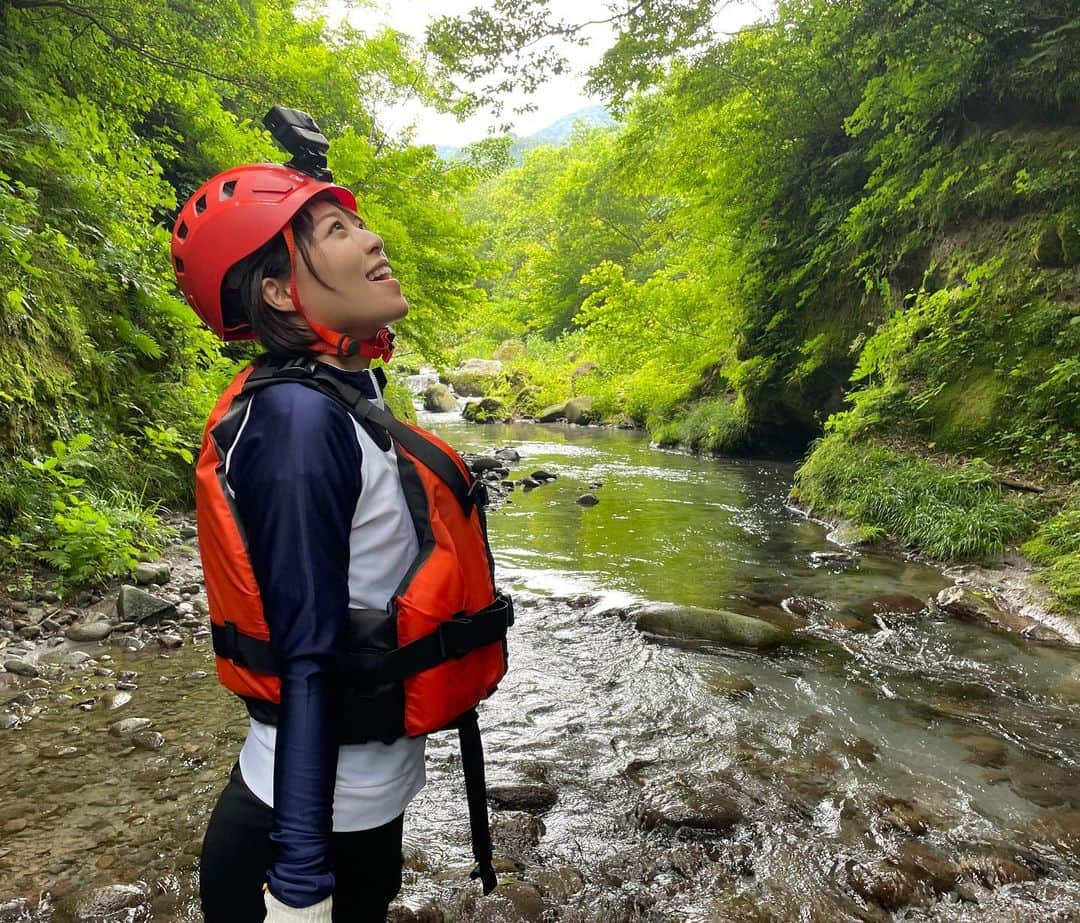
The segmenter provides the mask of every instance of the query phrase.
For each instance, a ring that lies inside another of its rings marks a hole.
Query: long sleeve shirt
[[[276,859],[266,875],[271,893],[288,906],[309,907],[332,893],[334,885],[329,846],[331,830],[369,829],[397,817],[424,783],[423,738],[338,747],[335,738],[335,690],[348,608],[384,608],[418,552],[417,538],[402,492],[393,451],[384,452],[341,406],[322,394],[297,384],[283,383],[256,393],[226,461],[226,478],[244,534],[270,632],[272,648],[282,667],[281,703],[277,728],[253,720],[239,761],[245,782],[257,797],[273,807],[272,839],[277,845]],[[333,371],[377,401],[382,399],[370,373]]]

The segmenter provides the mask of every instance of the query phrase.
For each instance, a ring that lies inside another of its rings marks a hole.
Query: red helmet
[[[356,210],[356,198],[347,188],[324,182],[284,165],[264,163],[241,166],[220,173],[203,185],[183,206],[173,228],[171,250],[174,269],[180,288],[199,317],[223,340],[253,339],[254,334],[246,318],[224,319],[221,298],[222,285],[228,271],[238,262],[253,253],[288,226],[294,216],[315,196],[324,191],[332,192],[341,204],[352,211]]]

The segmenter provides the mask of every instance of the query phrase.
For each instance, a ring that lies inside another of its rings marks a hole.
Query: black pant
[[[265,918],[263,887],[276,845],[271,842],[272,811],[245,786],[237,763],[210,819],[204,840],[200,869],[200,896],[206,923],[257,923]],[[384,923],[388,906],[401,888],[403,815],[375,829],[332,834],[332,860],[336,883],[333,898],[333,923]]]

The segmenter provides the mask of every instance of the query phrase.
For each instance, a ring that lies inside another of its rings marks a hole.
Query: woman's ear
[[[275,277],[265,277],[262,281],[262,295],[267,304],[275,310],[285,313],[295,312],[295,307],[290,296],[288,285]]]

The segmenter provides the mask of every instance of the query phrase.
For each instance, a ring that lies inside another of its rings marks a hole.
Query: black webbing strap
[[[321,367],[321,363],[307,358],[276,366],[269,364],[256,367],[245,383],[243,391],[249,391],[284,381],[298,383],[319,391],[336,400],[359,419],[369,421],[386,430],[392,438],[433,472],[451,489],[466,515],[470,513],[474,504],[481,501],[478,487],[483,481],[467,479],[458,466],[448,455],[410,428],[401,423],[388,411],[378,407],[358,389],[343,381]]]
[[[476,711],[471,710],[459,719],[457,723],[468,806],[473,854],[477,864],[470,874],[470,879],[480,879],[485,895],[490,894],[499,884],[493,867],[493,855],[487,809],[487,796],[482,741]]]
[[[231,661],[242,667],[258,673],[275,676],[280,674],[279,667],[268,642],[240,632],[234,622],[228,621],[221,625],[211,621],[212,644],[215,654]]]
[[[515,620],[511,598],[499,594],[492,605],[470,616],[458,616],[441,623],[436,630],[384,655],[377,676],[377,682],[398,681],[432,668],[449,660],[459,658],[479,647],[505,639],[509,628]]]

